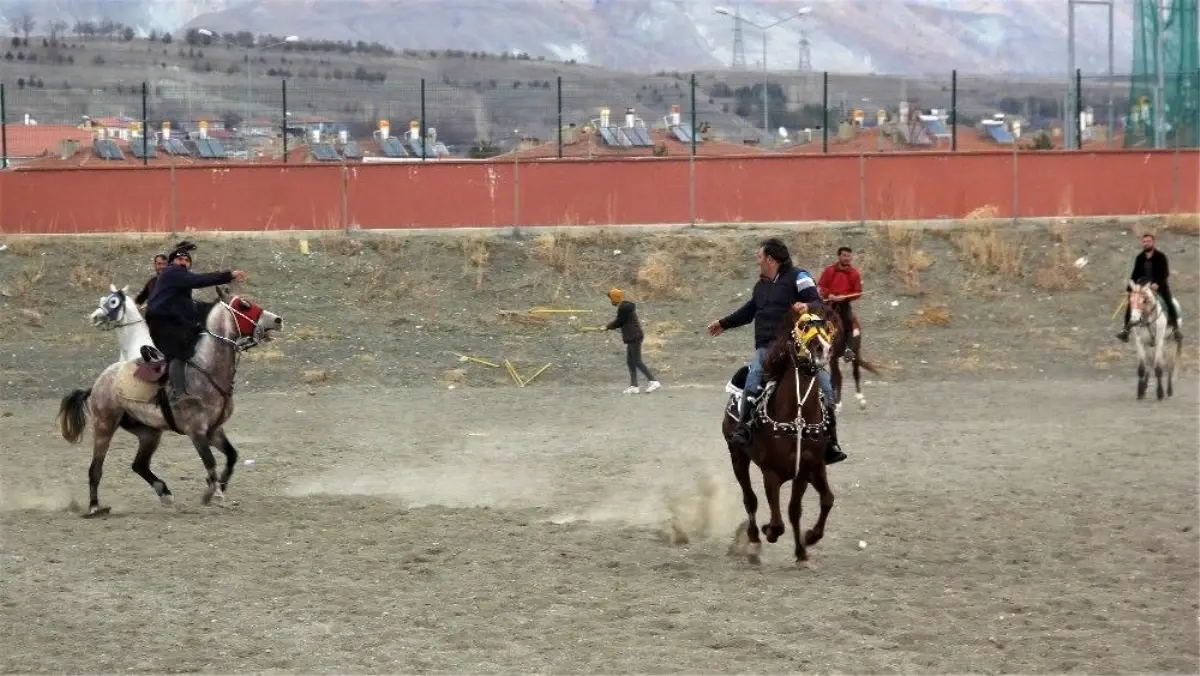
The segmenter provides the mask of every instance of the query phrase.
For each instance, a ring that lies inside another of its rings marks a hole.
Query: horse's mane
[[[791,333],[798,316],[793,309],[789,309],[781,320],[771,341],[768,346],[768,351],[763,363],[763,372],[768,380],[779,380],[785,369],[790,365],[792,338]]]

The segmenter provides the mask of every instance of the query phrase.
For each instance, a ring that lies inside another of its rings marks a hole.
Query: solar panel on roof
[[[693,136],[690,126],[686,126],[682,125],[672,125],[670,128],[671,133],[680,141],[686,143],[692,142]]]
[[[211,154],[213,158],[224,158],[228,155],[219,141],[215,139],[208,139],[208,143]]]
[[[924,121],[927,131],[934,136],[950,136],[950,132],[944,122],[938,118],[933,120],[926,120]]]
[[[167,140],[165,143],[165,147],[168,153],[172,155],[183,156],[189,156],[191,153],[182,140],[173,138]]]
[[[379,143],[380,150],[384,156],[392,158],[399,158],[408,157],[409,154],[399,139],[394,137],[390,137],[383,140]]]
[[[129,144],[129,148],[132,155],[138,159],[155,158],[155,146],[146,139],[132,139]]]
[[[310,152],[313,158],[319,161],[339,161],[340,158],[332,145],[325,143],[310,144]]]
[[[207,139],[195,139],[194,144],[196,149],[196,153],[199,157],[209,159],[213,158],[212,151]]]
[[[440,142],[436,142],[434,146],[434,151],[438,157],[450,156],[450,152],[448,148],[444,143]]]
[[[598,128],[602,139],[605,144],[615,147],[619,147],[620,143],[617,139],[611,127],[602,127],[604,126]]]
[[[347,159],[361,159],[363,156],[361,149],[356,141],[348,141],[342,148],[342,156]]]
[[[102,139],[95,142],[95,148],[97,153],[102,159],[109,160],[125,160],[124,156],[114,141],[110,139]]]
[[[652,147],[653,143],[647,131],[644,127],[634,127],[627,130],[630,134],[635,146],[636,145],[642,147]]]
[[[1000,144],[1012,144],[1016,141],[1009,130],[999,123],[994,125],[985,125],[986,132],[991,139]]]

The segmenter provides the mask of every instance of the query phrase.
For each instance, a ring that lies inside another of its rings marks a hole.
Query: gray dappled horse
[[[207,472],[203,504],[209,504],[215,496],[220,503],[236,465],[237,453],[222,428],[233,414],[233,386],[240,353],[271,339],[274,332],[283,330],[283,318],[245,299],[229,295],[225,289],[217,288],[218,302],[200,305],[207,308],[205,326],[186,371],[187,396],[172,405],[166,393],[166,360],[142,359],[115,362],[106,368],[88,390],[75,390],[62,398],[58,417],[63,438],[72,444],[80,441],[90,416],[94,431],[93,456],[89,471],[89,506],[85,518],[110,512],[99,504],[98,489],[108,448],[118,427],[138,437],[139,446],[131,468],[150,485],[165,506],[173,505],[173,496],[166,483],[150,470],[150,461],[159,444],[164,431],[170,430],[190,438]],[[224,472],[218,477],[211,447],[215,446],[227,456]]]

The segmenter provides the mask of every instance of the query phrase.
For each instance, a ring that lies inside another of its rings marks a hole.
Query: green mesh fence
[[[1198,49],[1197,8],[1200,0],[1135,0],[1133,65],[1124,141],[1125,147],[1153,147],[1159,142],[1166,147],[1200,147],[1200,53]],[[1161,139],[1156,139],[1156,120],[1161,117],[1155,107],[1161,85],[1162,117]]]

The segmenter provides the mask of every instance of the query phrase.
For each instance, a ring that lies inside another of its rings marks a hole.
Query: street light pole
[[[244,127],[250,121],[252,94],[252,62],[249,56],[250,48],[247,46],[247,59],[246,63],[247,85],[247,92],[245,104],[245,116],[242,123]],[[196,30],[199,34],[219,41],[234,47],[240,47],[210,29],[203,28]],[[295,35],[288,35],[281,41],[260,46],[259,49],[266,49],[283,44],[292,43],[299,41],[299,37]]]
[[[1075,61],[1075,5],[1088,5],[1107,6],[1108,12],[1108,134],[1110,140],[1114,132],[1115,117],[1114,110],[1114,81],[1115,77],[1114,52],[1114,0],[1068,0],[1068,79],[1069,83],[1068,92],[1073,93],[1077,85]],[[1080,123],[1080,110],[1073,110],[1075,102],[1082,99],[1080,94],[1068,96],[1067,110],[1068,116],[1065,132],[1067,147],[1079,137],[1074,131]]]
[[[763,119],[763,141],[770,137],[769,128],[769,121],[767,69],[767,31],[772,28],[791,20],[807,14],[811,12],[811,7],[804,7],[790,15],[773,23],[765,25],[757,24],[735,14],[724,8],[718,7],[715,11],[719,14],[732,17],[736,21],[741,21],[762,31],[762,97]]]

